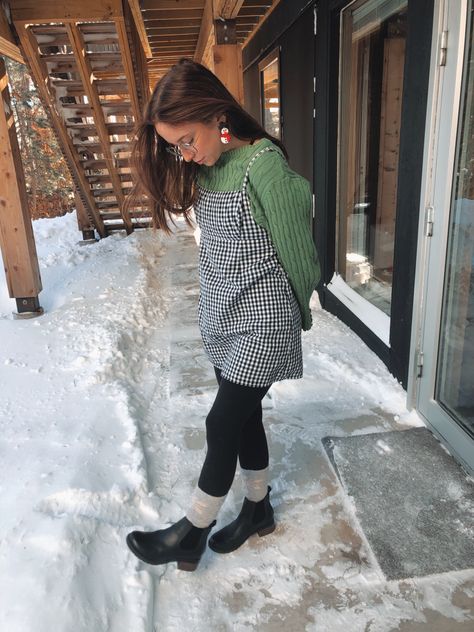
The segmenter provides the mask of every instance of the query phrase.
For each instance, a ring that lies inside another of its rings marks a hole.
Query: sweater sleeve
[[[290,169],[286,160],[281,152],[272,150],[264,153],[265,159],[257,160],[249,171],[249,180],[248,191],[254,210],[255,221],[263,226],[269,234],[280,262],[286,273],[300,307],[303,330],[309,330],[313,324],[309,302],[312,293],[320,279],[320,265],[318,255],[311,233],[312,197],[309,183],[306,179]]]

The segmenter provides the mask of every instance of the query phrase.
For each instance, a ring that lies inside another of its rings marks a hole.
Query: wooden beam
[[[128,0],[138,34],[143,47],[144,52],[146,58],[150,58],[153,56],[150,47],[146,30],[142,12],[139,0]]]
[[[21,22],[25,23],[40,22],[66,22],[70,21],[74,22],[84,20],[110,21],[122,15],[122,5],[121,0],[9,0],[12,13],[12,19],[14,23]]]
[[[125,72],[130,98],[132,105],[135,122],[137,123],[142,119],[140,105],[137,90],[133,65],[124,18],[123,17],[115,20],[116,29],[118,34],[123,67]]]
[[[232,19],[236,18],[245,0],[214,0],[214,11],[213,16],[215,20],[219,18],[228,19]]]
[[[17,25],[17,32],[20,39],[23,56],[27,61],[43,103],[49,115],[71,173],[72,177],[84,203],[86,211],[94,223],[101,237],[106,237],[106,229],[95,203],[94,199],[90,193],[90,187],[85,177],[77,152],[67,131],[63,120],[57,110],[56,104],[53,100],[54,88],[51,83],[46,66],[39,57],[37,43],[28,26]]]
[[[213,8],[213,0],[206,0],[205,6],[204,8],[198,40],[194,56],[194,60],[199,63],[202,63],[206,49],[208,48],[210,40],[214,40]]]
[[[41,290],[42,286],[31,219],[28,204],[25,182],[8,87],[8,80],[4,60],[0,58],[0,177],[2,184],[0,192],[0,243],[9,294],[10,298],[36,298]]]
[[[86,49],[84,39],[77,25],[70,23],[66,23],[66,29],[82,81],[85,93],[92,107],[94,120],[100,143],[111,179],[114,193],[121,212],[123,208],[124,198],[120,180],[117,174],[109,140],[109,132],[107,128],[103,110],[102,109],[93,73]],[[128,235],[133,230],[128,213],[123,209],[123,219],[126,226]]]
[[[240,44],[225,44],[223,45],[215,45],[213,48],[214,68],[214,72],[231,93],[238,102],[243,105],[244,101],[243,82],[242,57],[242,50]]]
[[[16,44],[7,16],[2,5],[0,3],[0,55],[4,55],[24,65],[24,61],[19,48]]]

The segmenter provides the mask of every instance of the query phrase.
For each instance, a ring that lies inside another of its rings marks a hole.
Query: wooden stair
[[[13,22],[20,41],[20,48],[48,112],[62,151],[71,172],[82,207],[90,224],[89,230],[96,229],[102,238],[119,228],[130,233],[136,228],[151,226],[151,218],[144,216],[145,209],[124,210],[124,201],[132,186],[129,162],[133,131],[149,95],[149,86],[146,60],[137,30],[127,2],[113,0],[92,2],[87,0],[66,3],[36,2],[29,0],[12,0],[11,5]],[[104,15],[102,21],[96,12],[102,6]]]

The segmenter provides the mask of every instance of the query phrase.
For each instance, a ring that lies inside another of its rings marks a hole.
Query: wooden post
[[[212,48],[214,72],[241,105],[243,105],[244,101],[242,59],[242,54],[241,45],[237,44],[236,31],[236,19],[221,19],[214,20],[216,43]]]
[[[213,50],[214,72],[239,103],[243,106],[244,102],[243,77],[242,64],[242,57],[241,46],[237,44],[226,44],[222,45],[214,45]]]
[[[223,0],[206,0],[204,7],[200,33],[194,57],[195,61],[205,64],[222,82],[242,106],[244,105],[243,75],[242,64],[242,46],[237,43],[236,30],[236,18],[244,0],[237,0],[230,2]]]
[[[91,222],[88,216],[85,208],[80,196],[76,190],[75,195],[76,216],[79,230],[82,232],[83,237],[83,241],[79,242],[82,246],[84,244],[95,243],[97,240],[95,236],[94,227]]]
[[[29,210],[23,168],[21,161],[13,114],[8,87],[8,79],[4,59],[0,56],[0,180],[2,184],[0,191],[0,242],[9,296],[16,299],[18,312],[15,316],[24,318],[41,315],[44,310],[39,304],[38,295],[42,288],[36,249],[31,218]]]

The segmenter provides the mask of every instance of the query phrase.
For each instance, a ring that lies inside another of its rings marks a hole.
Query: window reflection
[[[266,65],[261,71],[262,98],[263,120],[263,125],[266,131],[277,138],[281,138],[280,121],[280,93],[278,56],[270,62],[266,61]]]
[[[391,301],[401,116],[407,21],[407,0],[361,0],[352,4],[342,12],[340,64],[338,184],[338,270],[348,285],[388,315],[391,310]]]

